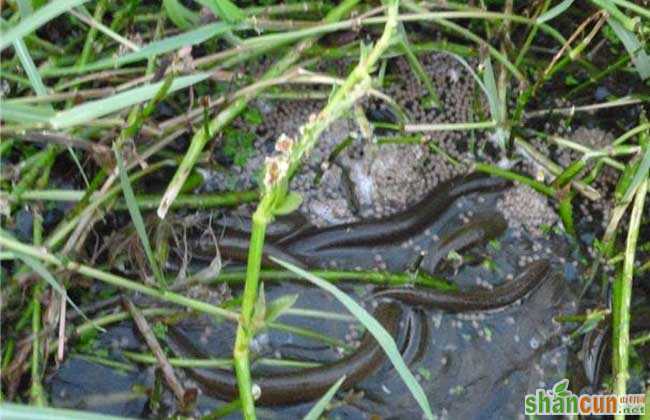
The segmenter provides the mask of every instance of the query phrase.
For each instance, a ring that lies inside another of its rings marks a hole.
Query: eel
[[[433,309],[440,309],[452,313],[473,312],[498,309],[509,305],[523,298],[553,275],[548,260],[539,260],[528,264],[520,274],[512,281],[498,285],[492,290],[482,289],[449,293],[431,289],[410,288],[406,287],[386,289],[373,294],[373,298],[391,298],[407,304],[421,306]]]
[[[250,242],[250,234],[244,232],[233,230],[228,230],[218,241],[219,252],[223,259],[245,263],[247,260]],[[303,261],[284,250],[282,246],[277,245],[272,241],[265,241],[262,254],[262,265],[276,267],[277,265],[270,258],[271,256],[285,261],[302,268],[307,268]],[[193,252],[199,259],[210,260],[214,258],[214,254],[207,253],[202,248],[198,253],[195,249]]]
[[[501,179],[477,174],[471,174],[441,183],[422,200],[404,211],[385,217],[321,228],[307,229],[290,239],[279,243],[287,252],[311,267],[345,269],[377,269],[390,272],[402,272],[412,270],[435,242],[435,236],[455,225],[455,221],[462,209],[455,204],[463,205],[462,199],[469,195],[479,194],[487,200],[496,199],[496,193],[506,188],[509,183]],[[478,213],[492,207],[493,203],[487,203],[472,210]]]
[[[458,252],[469,247],[485,243],[502,235],[507,228],[507,223],[503,216],[497,212],[487,212],[479,215],[443,239],[439,245],[431,252],[427,254],[420,265],[420,269],[425,271],[431,274],[435,273],[439,263],[444,259],[452,252]]]
[[[372,374],[387,360],[384,352],[369,332],[365,332],[358,348],[350,354],[333,363],[322,366],[287,372],[254,375],[253,383],[260,387],[261,393],[256,403],[260,405],[287,405],[310,401],[322,397],[333,384],[345,375],[341,388],[345,390]],[[232,371],[217,369],[191,368],[187,373],[201,385],[206,394],[226,400],[232,400],[238,397],[237,379]],[[378,305],[373,315],[392,336],[397,340],[404,311],[401,305],[395,302],[386,302]],[[167,344],[179,357],[199,357],[200,353],[189,340],[174,328],[169,328]]]
[[[494,198],[496,193],[505,189],[510,183],[502,179],[473,173],[440,184],[418,203],[406,210],[390,216],[322,228],[313,227],[305,224],[293,233],[288,233],[286,226],[280,228],[278,234],[266,238],[264,251],[265,265],[273,265],[267,257],[272,255],[302,267],[317,268],[337,268],[341,269],[374,268],[391,272],[403,272],[413,268],[435,241],[435,236],[442,231],[447,230],[461,210],[447,211],[464,197],[473,194],[479,194],[485,198]],[[453,233],[445,247],[436,246],[432,252],[438,251],[439,257],[429,257],[434,266],[451,251],[471,245],[479,241],[492,239],[500,234],[505,223],[498,213],[490,211],[488,216],[477,216],[479,220],[469,226],[456,228],[457,234]],[[228,221],[219,244],[222,257],[239,262],[245,262],[248,246],[246,228],[239,230],[233,227],[232,221]],[[290,223],[280,221],[282,225],[298,227],[295,220]],[[201,258],[201,247],[194,247],[200,250],[193,254]],[[472,210],[479,213],[487,210],[479,207]],[[215,256],[210,253],[209,258]]]
[[[495,309],[509,305],[521,299],[543,283],[551,274],[550,266],[547,260],[540,260],[529,264],[515,280],[498,286],[491,290],[450,293],[419,289],[389,289],[374,294],[373,298],[389,298],[393,300],[379,304],[373,315],[393,337],[397,338],[400,331],[400,322],[403,317],[404,310],[395,300],[414,305],[419,305],[455,313]],[[342,375],[346,376],[341,389],[348,389],[377,370],[386,359],[383,350],[376,342],[373,336],[366,331],[362,339],[360,346],[351,354],[333,363],[323,366],[283,373],[275,373],[255,376],[253,382],[260,387],[261,393],[257,403],[261,405],[286,405],[310,401],[321,397]],[[236,398],[238,393],[236,376],[230,371],[215,369],[191,368],[188,374],[201,384],[206,394],[228,400]],[[169,328],[168,343],[174,352],[181,357],[196,357],[201,355],[191,342],[174,328]],[[408,344],[405,351],[409,359],[418,359],[421,355],[423,344],[428,341],[426,332],[422,332],[420,327],[419,335],[416,331],[416,342]]]
[[[299,253],[315,252],[335,248],[365,246],[381,243],[389,243],[394,244],[406,240],[423,231],[435,222],[439,220],[441,215],[460,197],[473,193],[481,192],[486,193],[500,191],[506,188],[510,183],[500,178],[490,177],[477,173],[473,173],[441,183],[416,204],[401,212],[383,218],[371,219],[321,228],[308,229],[287,241],[288,250]]]

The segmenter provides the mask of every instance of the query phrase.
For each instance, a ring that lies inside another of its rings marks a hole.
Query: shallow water
[[[427,327],[423,330],[415,328],[411,338],[419,336],[420,344],[407,350],[410,367],[420,380],[435,414],[449,418],[512,418],[522,415],[524,395],[540,387],[549,387],[558,380],[573,375],[569,370],[571,350],[563,339],[560,325],[553,321],[554,315],[575,313],[576,308],[575,295],[579,271],[574,252],[563,236],[551,233],[543,238],[534,238],[509,228],[497,243],[482,244],[462,253],[463,262],[444,264],[442,273],[461,287],[501,283],[508,275],[515,276],[529,260],[548,258],[556,275],[519,303],[501,310],[476,314],[447,314],[435,309],[417,308],[418,320]],[[138,386],[151,386],[153,368],[125,373],[70,357],[50,380],[49,385],[55,405],[132,416],[157,417],[174,411],[173,400],[168,394],[163,400],[164,405],[152,413],[142,396],[124,402],[118,398]],[[354,392],[338,394],[347,401],[331,411],[335,418],[367,418],[374,414],[387,418],[403,418],[408,415],[422,416],[415,402],[392,367],[386,364],[354,388]],[[258,335],[252,348],[257,356],[324,362],[337,360],[340,351],[313,340],[278,331],[269,330]],[[202,315],[181,321],[177,328],[211,357],[230,357],[235,325],[225,322],[216,322]],[[286,294],[299,294],[296,308],[310,308],[342,313],[342,306],[325,292],[294,282],[266,285],[267,301]],[[441,215],[434,229],[442,236],[463,225],[469,208],[475,214],[494,208],[499,194],[480,195],[476,194],[461,199]],[[308,328],[346,341],[359,336],[358,326],[353,323],[283,315],[280,322]],[[101,339],[97,347],[112,348],[108,357],[119,358],[120,349],[144,349],[130,323],[126,322],[112,328]],[[306,414],[313,402],[290,407],[258,408],[260,418],[292,418]],[[204,414],[224,403],[199,394],[197,409]],[[341,286],[362,300],[370,294],[372,287],[356,285]],[[103,401],[85,396],[108,395]],[[254,366],[258,371],[269,370],[263,366]],[[195,386],[188,379],[186,387]],[[116,392],[117,398],[107,397]]]

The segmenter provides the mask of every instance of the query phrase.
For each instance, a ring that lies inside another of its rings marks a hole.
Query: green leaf
[[[493,120],[500,124],[504,124],[506,116],[506,111],[501,103],[494,72],[489,56],[485,61],[484,64],[483,80],[490,110],[491,115]],[[497,127],[495,131],[497,141],[502,148],[505,149],[508,135],[506,131],[501,127]]]
[[[336,393],[344,381],[347,376],[344,375],[328,389],[328,390],[310,410],[305,416],[302,420],[318,420],[321,416]]]
[[[128,209],[132,220],[143,247],[153,273],[159,285],[162,286],[166,284],[164,277],[154,256],[149,240],[143,219],[129,179],[121,152],[114,143],[113,147],[116,158],[122,190],[126,203]]]
[[[579,334],[586,334],[594,329],[605,319],[606,313],[605,311],[596,311],[593,313],[588,315],[588,317],[581,325],[576,332]]]
[[[574,179],[583,170],[587,163],[587,159],[579,159],[570,164],[563,172],[559,174],[553,182],[554,188],[559,189],[564,187]]]
[[[572,201],[574,193],[570,192],[560,202],[558,211],[565,230],[568,234],[575,237],[576,235],[573,213],[573,201]]]
[[[265,323],[266,311],[266,299],[264,287],[264,283],[262,283],[255,303],[253,312],[252,323],[254,330],[258,330],[264,327]]]
[[[277,205],[273,211],[273,214],[277,216],[286,215],[291,213],[299,208],[302,203],[303,199],[301,195],[291,190],[285,197],[283,201]]]
[[[260,125],[263,121],[263,117],[261,113],[257,108],[249,106],[243,114],[245,121],[254,126],[256,126]]]
[[[650,57],[646,52],[644,48],[644,44],[640,42],[634,33],[627,29],[612,17],[608,18],[608,23],[622,43],[630,56],[633,63],[641,79],[644,80],[650,77]]]
[[[641,183],[649,176],[650,166],[650,144],[647,144],[642,147],[642,158],[636,169],[631,177],[631,179],[620,201],[621,203],[625,203],[631,201],[634,194]]]
[[[555,6],[539,16],[536,20],[537,24],[541,24],[551,20],[558,16],[570,7],[574,0],[565,0]]]
[[[46,124],[49,119],[53,117],[55,113],[51,108],[42,106],[34,106],[15,103],[11,103],[6,101],[0,101],[0,118],[6,122],[12,122],[21,124],[40,123]]]
[[[634,176],[637,172],[639,168],[640,164],[640,159],[637,155],[632,161],[628,162],[618,180],[614,193],[615,201],[619,204],[623,203],[624,196],[630,197],[630,194],[628,194],[632,180]]]
[[[51,20],[73,8],[79,6],[89,0],[58,0],[49,2],[47,5],[41,8],[27,18],[23,19],[15,26],[6,31],[3,31],[0,35],[0,52],[16,41],[21,39]]]
[[[29,80],[35,93],[39,96],[43,96],[48,94],[47,89],[43,82],[39,72],[29,53],[27,46],[21,38],[14,43],[14,48],[18,57]]]
[[[331,283],[304,270],[296,266],[271,256],[272,260],[286,269],[295,273],[311,283],[330,293],[346,307],[364,326],[369,333],[372,334],[382,348],[400,376],[423,411],[426,419],[434,419],[428,400],[422,388],[405,363],[395,342],[391,336],[378,321],[353,299]]]
[[[77,74],[111,68],[118,68],[124,65],[149,59],[152,56],[165,54],[183,47],[195,45],[202,43],[213,37],[218,37],[231,29],[230,25],[223,22],[218,22],[205,25],[191,31],[176,35],[152,42],[142,47],[139,51],[135,51],[118,57],[111,56],[94,62],[82,67],[77,66],[57,68],[44,68],[41,72],[42,75],[51,76],[57,76]]]
[[[640,19],[639,17],[631,18],[629,17],[618,8],[615,3],[610,0],[591,0],[591,2],[595,4],[607,12],[610,17],[616,20],[628,31],[634,31],[636,26]]]
[[[163,0],[163,4],[166,14],[177,27],[181,29],[189,29],[199,23],[199,15],[184,6],[177,0]]]
[[[289,294],[280,297],[271,302],[268,306],[266,310],[265,319],[267,323],[275,321],[275,320],[294,305],[298,298],[299,294]]]
[[[128,418],[98,414],[88,411],[82,411],[45,407],[39,407],[27,405],[7,403],[0,403],[0,419],[7,420],[128,420]]]
[[[50,125],[56,129],[67,128],[87,123],[91,121],[109,114],[148,100],[156,96],[164,82],[162,81],[157,83],[147,85],[128,90],[112,96],[94,101],[91,101],[55,114],[49,121]],[[210,73],[198,73],[193,75],[175,78],[169,90],[170,93],[190,86],[205,80],[210,77]]]
[[[54,277],[40,261],[30,256],[17,252],[13,252],[15,256],[28,266],[42,278],[56,291],[63,297],[64,296],[69,305],[87,321],[91,321],[89,319],[71,299],[67,294],[65,289]],[[93,321],[92,324],[101,331],[105,331],[104,329],[98,326]]]
[[[246,14],[232,2],[229,0],[197,0],[198,3],[208,8],[217,16],[229,23],[238,23],[246,18]]]
[[[435,87],[429,75],[418,59],[416,55],[413,51],[403,24],[402,23],[398,25],[398,44],[404,53],[411,68],[415,75],[428,91],[428,96],[422,101],[427,109],[440,107],[441,103]]]
[[[255,136],[253,133],[241,130],[230,128],[225,128],[225,140],[223,148],[223,153],[228,157],[232,159],[234,164],[238,166],[244,166],[248,160],[254,153],[254,144]]]

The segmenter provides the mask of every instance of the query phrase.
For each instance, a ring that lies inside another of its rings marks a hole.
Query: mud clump
[[[549,204],[546,198],[527,185],[518,185],[505,192],[503,197],[498,201],[497,206],[508,221],[509,227],[515,231],[515,235],[520,235],[527,233],[534,237],[543,237],[545,229],[555,226],[559,219],[555,211]]]

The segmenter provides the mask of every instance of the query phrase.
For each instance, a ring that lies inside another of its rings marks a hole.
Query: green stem
[[[310,271],[315,275],[331,282],[339,282],[344,281],[385,286],[393,286],[416,285],[424,287],[434,288],[443,291],[456,291],[457,287],[449,282],[445,279],[438,277],[434,277],[421,273],[415,275],[408,273],[395,273],[371,271],[345,271],[323,270]],[[224,283],[233,284],[241,284],[246,278],[246,271],[223,271],[216,277],[205,281],[206,284]],[[299,280],[303,278],[293,272],[282,270],[265,269],[260,271],[260,278],[270,281],[291,280]]]
[[[32,343],[31,374],[30,397],[31,403],[37,406],[45,406],[46,404],[43,387],[41,381],[41,374],[40,361],[42,357],[41,343],[41,339],[35,339]],[[32,300],[33,304],[32,317],[32,332],[36,338],[38,337],[41,325],[41,304],[40,300],[42,295],[43,288],[42,283],[38,283],[34,287]]]
[[[638,186],[630,218],[622,275],[617,280],[619,293],[615,294],[614,304],[613,321],[613,344],[612,361],[614,381],[613,390],[616,395],[621,396],[626,395],[626,383],[629,376],[628,370],[630,337],[629,333],[630,319],[630,309],[636,249],[649,181],[648,178]],[[624,415],[618,413],[614,419],[624,420]]]
[[[155,289],[138,282],[130,280],[120,276],[102,271],[89,266],[72,261],[65,257],[59,257],[49,252],[44,249],[21,243],[4,234],[0,236],[0,246],[4,247],[8,250],[28,255],[60,268],[66,269],[101,281],[108,284],[118,287],[141,293],[154,298],[176,304],[201,312],[222,318],[234,320],[238,319],[238,314],[211,304],[196,300],[162,289]]]
[[[476,170],[507,179],[530,186],[537,191],[550,197],[555,197],[555,190],[541,182],[520,174],[500,168],[494,165],[477,162],[474,166]]]
[[[269,221],[270,196],[266,195],[263,199],[254,215],[248,256],[246,282],[244,288],[240,322],[239,321],[233,352],[233,356],[243,414],[246,419],[256,419],[252,389],[252,383],[250,369],[249,341],[254,337],[253,315],[255,304],[257,300],[259,277],[266,226]]]
[[[250,371],[249,344],[254,335],[254,308],[256,304],[265,231],[268,223],[272,220],[275,209],[285,204],[288,182],[299,166],[304,155],[309,153],[314,146],[320,135],[331,123],[350,109],[358,99],[370,90],[370,78],[369,73],[388,46],[396,30],[398,1],[394,0],[388,4],[387,11],[388,16],[383,34],[371,51],[362,55],[360,61],[344,82],[336,91],[319,114],[310,116],[309,120],[301,129],[301,139],[296,143],[286,137],[281,156],[270,159],[266,166],[263,187],[263,194],[253,217],[253,225],[248,255],[247,272],[243,296],[241,316],[237,331],[233,355],[243,416],[248,420],[256,418]],[[312,41],[302,41],[300,50],[308,48]]]
[[[205,146],[211,139],[207,134],[215,135],[219,133],[236,117],[245,109],[249,101],[255,97],[267,87],[264,83],[260,83],[257,88],[253,89],[245,95],[236,99],[218,114],[210,123],[207,131],[202,129],[196,131],[185,154],[181,163],[169,184],[157,209],[157,213],[160,218],[164,218],[199,158]],[[260,79],[260,82],[271,80],[280,76],[298,61],[304,51],[313,45],[315,38],[310,38],[303,41],[293,48],[265,72]],[[327,14],[325,22],[334,22],[339,20],[344,16],[357,4],[359,0],[346,0]]]

